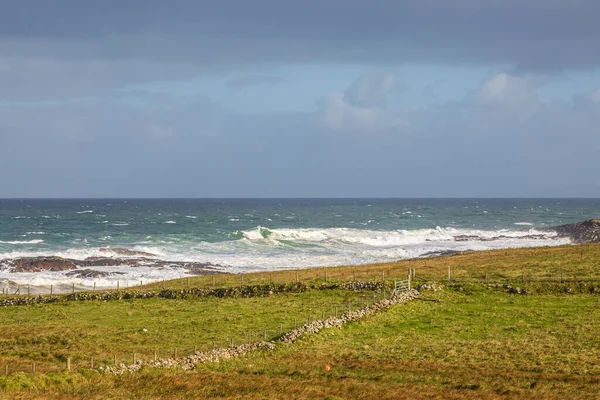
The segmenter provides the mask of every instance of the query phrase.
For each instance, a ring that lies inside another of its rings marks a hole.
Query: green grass
[[[272,354],[258,353],[242,358],[201,366],[197,372],[149,370],[131,376],[113,377],[82,369],[69,373],[58,371],[45,374],[19,373],[0,378],[0,398],[296,398],[394,399],[401,398],[537,398],[542,399],[597,398],[600,390],[600,299],[591,289],[600,286],[595,266],[600,257],[600,245],[587,245],[545,249],[526,249],[466,254],[433,259],[328,270],[328,280],[378,279],[384,270],[386,277],[402,276],[407,267],[416,268],[420,278],[444,282],[449,264],[456,280],[442,291],[424,291],[422,298],[349,325],[303,338],[298,344],[281,346]],[[269,337],[277,336],[279,322],[291,329],[294,317],[304,321],[310,309],[316,319],[324,308],[331,315],[337,303],[340,311],[350,299],[358,306],[361,292],[314,290],[303,293],[274,295],[262,298],[210,298],[179,300],[157,299],[100,302],[92,301],[0,308],[0,374],[6,362],[25,371],[34,360],[43,369],[58,370],[67,354],[83,367],[92,353],[98,360],[111,359],[116,347],[119,358],[129,359],[134,351],[149,358],[156,347],[165,356],[177,347],[181,355],[190,352],[195,344],[200,348],[210,347],[214,337],[227,338],[237,333],[241,342],[251,329],[260,338],[265,327],[270,329]],[[295,280],[295,272],[286,271],[279,273],[246,275],[245,284]],[[302,271],[299,278],[305,282],[323,279],[323,269]],[[531,291],[530,296],[506,293],[505,282]],[[190,286],[212,285],[212,276],[190,278]],[[223,285],[234,285],[240,276],[218,276]],[[186,287],[187,279],[166,283],[171,287]],[[489,283],[485,283],[483,271],[487,271]],[[525,271],[526,283],[520,282]]]
[[[7,307],[0,310],[3,328],[0,332],[0,367],[8,363],[11,370],[30,370],[34,361],[38,371],[63,368],[67,358],[71,358],[74,366],[89,365],[92,356],[96,364],[112,362],[115,354],[120,361],[132,362],[134,352],[138,359],[153,359],[155,349],[160,357],[172,356],[176,347],[179,356],[192,353],[195,345],[199,351],[211,349],[213,340],[216,346],[226,347],[233,338],[234,343],[248,342],[248,333],[251,341],[262,340],[267,329],[267,339],[278,337],[280,328],[285,332],[307,321],[309,317],[315,319],[343,312],[350,307],[357,308],[364,302],[372,302],[371,292],[362,300],[363,293],[335,290],[313,291],[291,294],[276,294],[266,297],[244,298],[209,298],[179,300],[154,298],[111,301],[66,302],[62,303]]]

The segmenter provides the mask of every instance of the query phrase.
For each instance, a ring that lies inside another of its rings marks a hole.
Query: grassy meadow
[[[92,356],[96,366],[111,362],[116,353],[119,362],[132,362],[134,356],[150,359],[156,350],[159,356],[184,355],[198,350],[227,345],[232,337],[236,343],[253,340],[271,339],[305,321],[360,306],[383,296],[383,292],[312,289],[302,293],[277,293],[265,297],[237,298],[136,299],[109,301],[66,302],[0,308],[0,398],[257,398],[389,399],[408,398],[534,398],[539,399],[598,398],[600,384],[600,294],[600,245],[474,252],[394,263],[243,275],[244,285],[299,281],[318,284],[324,281],[326,270],[328,282],[403,280],[409,267],[416,270],[417,283],[436,282],[444,289],[423,291],[421,298],[341,328],[305,337],[294,345],[281,345],[272,353],[255,353],[242,358],[202,365],[195,371],[146,369],[134,375],[106,376],[88,368]],[[242,284],[240,275],[198,276],[164,283],[167,288],[212,287],[226,287]],[[74,371],[64,372],[65,358],[72,358]],[[528,295],[508,293],[509,287],[518,287]],[[144,286],[149,290],[163,288],[163,282]],[[9,365],[9,376],[4,376],[4,366]],[[448,283],[448,266],[452,277]],[[31,373],[33,362],[37,372]]]

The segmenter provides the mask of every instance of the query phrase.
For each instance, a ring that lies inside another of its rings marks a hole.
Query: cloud
[[[375,73],[364,75],[355,80],[345,92],[343,100],[349,104],[360,107],[385,107],[387,104],[387,97],[393,90],[397,88],[399,81],[396,74],[387,72],[388,73]]]
[[[504,110],[514,116],[518,115],[521,118],[530,118],[542,105],[537,93],[538,88],[542,85],[543,80],[537,76],[527,75],[513,75],[506,73],[497,73],[488,78],[473,95],[470,100],[479,105],[486,107],[493,107],[497,110]]]
[[[402,126],[404,123],[400,117],[386,109],[388,96],[399,87],[399,79],[395,73],[387,72],[379,72],[362,75],[352,82],[344,93],[332,93],[321,100],[317,116],[326,127],[336,130],[354,130],[379,129]]]
[[[260,85],[267,84],[276,84],[282,82],[283,80],[281,77],[265,75],[239,75],[233,77],[226,82],[225,85],[235,89],[240,90],[250,86]]]
[[[423,63],[489,66],[507,65],[521,72],[554,71],[568,69],[594,69],[600,67],[600,52],[596,51],[600,30],[597,17],[600,13],[600,2],[593,0],[577,0],[573,3],[556,0],[534,0],[524,3],[518,0],[431,0],[375,1],[346,0],[287,2],[264,0],[245,2],[226,0],[220,2],[183,0],[174,6],[158,0],[124,2],[110,1],[92,5],[74,0],[63,0],[49,6],[34,0],[17,1],[0,4],[0,96],[3,100],[55,99],[90,95],[141,82],[184,79],[216,71],[243,74],[251,66],[339,63],[361,65],[392,65],[402,63]]]
[[[385,95],[362,106],[351,104],[342,93],[331,93],[322,99],[315,113],[303,112],[247,115],[226,109],[208,98],[186,99],[174,97],[163,98],[147,92],[118,92],[118,99],[0,106],[0,196],[64,196],[237,197],[378,196],[382,197],[429,196],[511,197],[520,196],[600,196],[600,192],[588,182],[595,182],[598,165],[600,113],[596,87],[570,101],[551,101],[537,95],[541,84],[537,77],[511,73],[497,73],[485,80],[478,89],[461,100],[418,108],[400,107],[391,102],[385,107]],[[519,105],[535,101],[537,109],[524,118]],[[378,77],[363,87],[388,88]],[[349,88],[364,80],[360,76]]]

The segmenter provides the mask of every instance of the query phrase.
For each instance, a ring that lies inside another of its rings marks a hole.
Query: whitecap
[[[168,220],[170,221],[166,221],[163,223],[168,224],[176,224],[176,221]]]
[[[515,223],[514,224],[514,225],[525,226],[531,226],[534,224],[527,222],[517,222]]]
[[[34,239],[36,240],[22,241],[0,241],[0,243],[9,244],[37,244],[44,243],[44,241],[40,239]]]
[[[83,210],[85,211],[80,211],[76,213],[78,214],[92,213],[95,211],[91,210]]]

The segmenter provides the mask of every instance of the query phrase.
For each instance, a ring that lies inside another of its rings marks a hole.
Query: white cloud
[[[505,73],[498,73],[487,79],[473,95],[472,100],[478,105],[493,107],[499,110],[503,110],[522,119],[530,118],[539,108],[542,104],[537,94],[537,90],[542,81],[537,77],[512,75]]]
[[[388,72],[384,73],[374,73],[363,75],[356,79],[345,92],[343,97],[344,101],[351,105],[362,107],[385,107],[387,104],[387,96],[398,88],[399,80],[396,74]]]
[[[334,130],[375,130],[403,126],[404,122],[401,117],[392,110],[387,110],[387,97],[398,88],[399,80],[396,74],[387,72],[388,73],[375,73],[363,75],[355,80],[344,93],[332,93],[325,97],[320,103],[318,114],[323,124],[327,127]]]

